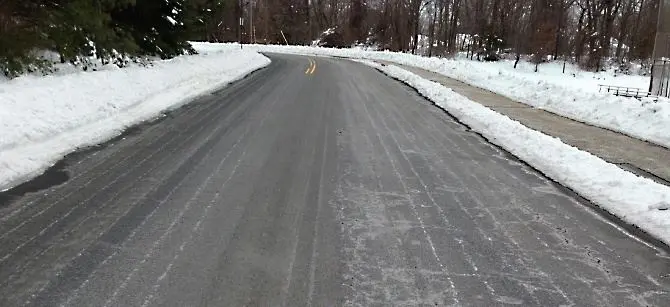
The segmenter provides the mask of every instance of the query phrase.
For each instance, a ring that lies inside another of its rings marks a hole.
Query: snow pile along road
[[[198,96],[221,87],[269,64],[270,60],[258,53],[229,46],[212,50],[202,50],[200,55],[178,57],[170,60],[154,62],[151,67],[131,67],[120,69],[110,65],[101,71],[42,77],[26,76],[12,80],[0,82],[0,191],[12,187],[41,173],[64,156],[80,148],[104,142],[121,133],[128,127],[159,116],[161,112],[177,107]]]
[[[670,199],[670,188],[648,179],[639,177],[593,155],[563,143],[558,139],[528,128],[509,118],[470,100],[437,83],[425,79],[395,66],[383,66],[365,60],[368,65],[378,68],[388,75],[408,84],[442,108],[485,137],[491,142],[500,146],[539,170],[551,178],[570,188],[609,212],[634,225],[670,245]]]
[[[592,125],[608,129],[670,148],[670,100],[664,99],[656,103],[647,100],[639,101],[633,98],[618,97],[611,94],[598,92],[599,80],[588,79],[583,73],[577,77],[567,74],[556,75],[555,69],[553,74],[531,73],[524,69],[514,70],[511,63],[505,68],[499,63],[479,62],[461,59],[453,60],[438,58],[430,58],[395,52],[368,51],[356,49],[335,49],[299,46],[257,45],[244,45],[244,48],[267,52],[321,55],[374,60],[382,60],[429,70],[505,96],[517,101],[563,116]],[[196,43],[201,48],[230,48],[225,44],[218,44]],[[628,82],[609,78],[601,83],[624,85]],[[634,78],[623,78],[631,80],[631,86],[641,86],[641,81]]]

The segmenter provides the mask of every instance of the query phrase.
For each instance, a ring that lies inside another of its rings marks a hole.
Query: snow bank
[[[152,67],[131,67],[120,69],[110,65],[99,71],[40,77],[26,76],[11,80],[0,80],[0,190],[6,189],[39,174],[64,156],[78,148],[103,142],[114,137],[130,126],[156,117],[164,110],[177,107],[195,97],[218,88],[268,64],[270,60],[257,53],[228,46],[209,50],[201,49],[201,55],[183,56],[170,60],[154,62]]]
[[[670,100],[663,99],[657,103],[642,101],[633,98],[617,97],[607,93],[598,93],[598,84],[619,85],[644,88],[648,79],[641,77],[586,73],[570,67],[571,74],[562,74],[560,65],[554,64],[543,65],[540,69],[540,73],[534,73],[528,63],[523,63],[520,69],[513,69],[513,64],[508,61],[493,63],[480,62],[461,59],[452,60],[437,58],[430,58],[395,52],[367,51],[356,49],[334,49],[299,46],[255,45],[244,45],[244,48],[267,52],[303,54],[312,54],[374,60],[384,60],[429,70],[500,94],[529,105],[585,123],[619,132],[639,139],[646,140],[670,148]],[[199,43],[196,45],[217,48],[217,44]],[[218,44],[222,48],[229,48],[224,44]]]
[[[484,136],[490,141],[502,147],[539,170],[551,178],[572,189],[584,197],[627,222],[637,226],[666,243],[670,245],[670,210],[664,210],[670,208],[670,188],[645,178],[639,177],[599,158],[589,153],[563,143],[558,139],[526,127],[522,124],[470,100],[437,83],[425,79],[395,66],[382,66],[372,62],[365,63],[376,67],[387,74],[408,84],[433,101],[439,106]]]

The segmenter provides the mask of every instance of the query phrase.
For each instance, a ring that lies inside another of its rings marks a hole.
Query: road
[[[237,83],[194,102],[101,147],[67,158],[58,174],[70,176],[64,183],[3,201],[0,211],[0,306],[428,306],[491,306],[513,304],[528,306],[663,306],[670,300],[670,262],[664,253],[612,224],[591,209],[589,204],[488,142],[430,104],[411,89],[366,66],[340,59],[270,55],[274,63]]]

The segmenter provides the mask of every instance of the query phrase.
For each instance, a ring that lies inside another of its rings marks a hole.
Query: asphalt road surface
[[[663,253],[601,218],[582,200],[478,136],[402,84],[366,66],[340,59],[271,55],[273,64],[245,79],[197,101],[100,148],[66,158],[58,175],[69,174],[67,182],[5,201],[0,209],[0,306],[446,306],[485,306],[508,305],[541,306],[667,306],[670,301],[670,261]]]

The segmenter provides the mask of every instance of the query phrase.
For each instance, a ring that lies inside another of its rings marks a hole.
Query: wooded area
[[[458,51],[469,51],[474,56],[493,59],[501,52],[523,55],[532,55],[536,61],[566,57],[589,69],[598,69],[605,58],[618,61],[645,60],[652,56],[659,1],[655,0],[348,0],[344,1],[330,0],[253,0],[245,3],[243,9],[247,20],[254,13],[255,41],[263,43],[283,43],[278,34],[280,29],[284,31],[292,44],[305,44],[326,29],[336,29],[327,44],[347,46],[354,44],[374,45],[381,49],[416,53],[422,44],[425,48],[421,52],[431,55],[448,55]],[[209,31],[208,40],[228,40],[224,33],[229,24]],[[248,24],[244,31],[250,31]],[[292,6],[293,11],[285,9]]]
[[[659,0],[133,0],[0,0],[0,65],[7,75],[19,73],[27,69],[38,69],[42,63],[35,50],[50,50],[58,53],[63,61],[75,62],[93,54],[103,60],[122,64],[130,57],[140,55],[156,55],[166,58],[190,51],[187,40],[205,40],[215,42],[235,41],[265,43],[310,44],[318,38],[323,45],[335,47],[362,45],[395,51],[418,53],[434,56],[449,56],[461,50],[481,60],[494,60],[501,54],[526,56],[537,62],[549,59],[564,59],[576,62],[588,69],[599,70],[607,59],[609,64],[650,59],[653,49]],[[239,17],[244,19],[243,26],[239,25]]]
[[[34,0],[0,0],[0,67],[6,75],[11,76],[27,71],[47,69],[50,65],[49,53],[55,53],[62,63],[68,61],[86,68],[86,60],[90,57],[95,57],[105,63],[114,63],[121,66],[136,56],[149,55],[167,58],[193,51],[186,40],[189,17],[189,2],[180,0]]]

